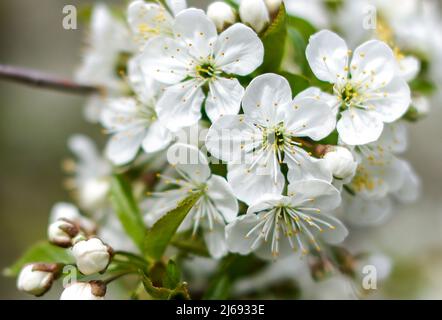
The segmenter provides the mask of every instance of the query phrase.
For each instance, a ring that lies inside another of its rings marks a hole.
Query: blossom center
[[[215,77],[217,73],[216,67],[211,63],[210,62],[206,62],[196,66],[196,72],[197,76],[203,79],[207,80]]]
[[[276,149],[282,150],[284,146],[286,138],[285,129],[283,123],[281,123],[276,126],[272,128],[265,128],[263,132],[263,135],[264,145],[268,146],[272,146]]]

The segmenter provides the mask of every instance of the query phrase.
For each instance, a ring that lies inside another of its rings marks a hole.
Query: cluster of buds
[[[239,14],[242,22],[248,25],[254,29],[258,33],[263,32],[271,22],[275,16],[277,14],[282,3],[282,0],[242,0],[240,4],[239,10]]]
[[[113,255],[113,251],[111,247],[105,244],[99,239],[93,236],[87,228],[83,228],[80,224],[65,218],[60,218],[48,226],[48,235],[49,241],[53,244],[63,248],[71,248],[72,252],[77,268],[82,274],[87,276],[98,273],[104,273],[111,261]],[[27,265],[22,269],[18,278],[17,285],[18,289],[36,296],[40,296],[47,292],[51,287],[54,280],[60,276],[63,264],[34,263]],[[74,299],[85,300],[92,300],[103,299],[106,291],[106,286],[104,282],[98,281],[92,281],[88,282],[76,282],[66,287],[60,299],[70,300]]]
[[[277,14],[282,3],[282,0],[242,0],[239,7],[239,17],[241,22],[249,26],[259,33],[265,30]],[[207,15],[216,25],[218,32],[221,32],[238,21],[238,14],[235,9],[226,3],[221,1],[216,1],[209,5],[207,11]]]

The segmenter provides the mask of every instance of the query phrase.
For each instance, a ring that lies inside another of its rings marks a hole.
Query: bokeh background
[[[70,200],[68,194],[63,188],[64,175],[61,169],[61,161],[69,155],[66,145],[67,138],[74,133],[84,133],[94,137],[101,146],[105,139],[98,127],[84,122],[82,109],[87,97],[32,88],[0,80],[0,270],[9,265],[32,243],[45,238],[48,216],[51,207],[56,201]],[[442,299],[442,103],[434,101],[430,116],[411,127],[409,149],[406,155],[422,179],[423,193],[419,203],[398,209],[393,218],[380,227],[357,231],[358,243],[365,243],[393,257],[395,264],[391,278],[382,289],[388,298],[421,298]],[[86,26],[80,24],[77,30],[63,30],[62,23],[64,5],[71,4],[80,7],[95,2],[83,0],[1,0],[0,5],[0,63],[34,68],[69,77],[79,65]],[[0,299],[30,298],[16,291],[15,280],[0,276]],[[192,1],[206,8],[209,1]],[[123,3],[117,1],[103,1],[109,3]]]

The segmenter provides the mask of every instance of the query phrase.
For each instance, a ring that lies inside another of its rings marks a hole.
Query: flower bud
[[[110,182],[106,179],[90,179],[86,180],[80,189],[79,187],[79,198],[80,206],[86,209],[93,210],[99,208],[105,201],[109,191],[110,187]]]
[[[334,177],[340,179],[344,179],[352,177],[355,173],[357,167],[357,163],[354,158],[351,152],[347,149],[343,147],[337,147],[332,147],[328,150],[324,156],[325,163],[328,168],[332,173]]]
[[[270,19],[269,12],[265,3],[264,0],[242,0],[240,4],[239,11],[240,17],[242,22],[252,27],[258,33],[264,30],[266,26],[270,23]]]
[[[19,290],[23,291],[36,296],[40,296],[47,292],[51,288],[53,281],[59,272],[59,265],[55,264],[50,264],[37,263],[33,264],[30,264],[24,267],[21,271],[18,277],[17,282],[17,286]]]
[[[282,3],[282,0],[265,0],[265,3],[270,14],[272,16],[277,14]]]
[[[56,221],[49,225],[48,230],[48,238],[51,243],[58,246],[65,248],[72,246],[73,242],[73,238],[77,236],[79,232],[79,228],[72,222],[66,219],[60,219]]]
[[[236,15],[235,11],[232,7],[227,4],[223,2],[218,1],[209,5],[207,11],[207,15],[215,24],[217,28],[218,32],[220,32],[236,22]]]
[[[60,300],[103,300],[106,293],[106,286],[104,282],[100,281],[91,281],[89,282],[79,282],[73,283],[66,287],[60,296]]]
[[[73,255],[76,261],[77,266],[80,272],[85,275],[89,275],[100,272],[103,272],[107,267],[109,265],[112,254],[112,249],[108,246],[104,244],[99,238],[93,238],[88,240],[82,240],[74,244],[73,249]]]

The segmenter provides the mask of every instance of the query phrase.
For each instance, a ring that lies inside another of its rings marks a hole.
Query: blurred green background
[[[30,244],[45,237],[49,210],[56,201],[70,200],[62,185],[64,176],[59,163],[68,155],[66,140],[70,135],[81,132],[93,136],[102,144],[106,138],[100,134],[100,127],[85,123],[82,112],[86,97],[32,88],[0,80],[0,270],[12,263]],[[359,243],[367,243],[383,250],[394,257],[398,265],[387,288],[391,298],[442,298],[442,150],[441,146],[442,128],[442,106],[436,101],[428,118],[411,127],[409,151],[406,155],[422,178],[423,186],[423,196],[417,204],[398,209],[393,218],[381,227],[357,231],[352,238]],[[0,63],[34,68],[69,77],[79,64],[86,26],[80,24],[78,30],[63,30],[62,23],[64,5],[71,4],[78,6],[86,5],[95,1],[63,0],[1,0],[0,5]],[[14,279],[0,277],[0,299],[29,298],[16,290]],[[121,3],[124,1],[104,1],[108,3]],[[209,1],[199,1],[205,7]],[[48,297],[58,297],[56,292]]]

